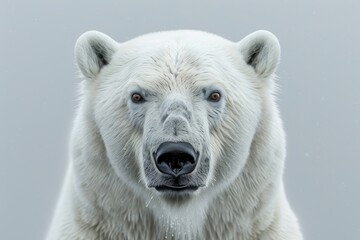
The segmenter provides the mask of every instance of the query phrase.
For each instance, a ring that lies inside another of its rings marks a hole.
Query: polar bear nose
[[[157,150],[154,154],[154,158],[158,169],[162,173],[171,175],[176,177],[190,173],[195,169],[196,165],[196,161],[197,155],[191,144],[184,142],[164,142],[159,146]]]

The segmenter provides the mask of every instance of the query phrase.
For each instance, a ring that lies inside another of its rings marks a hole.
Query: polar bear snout
[[[165,142],[159,145],[157,150],[154,154],[154,158],[156,166],[161,173],[165,174],[170,175],[174,177],[178,177],[193,172],[196,166],[197,160],[199,154],[195,152],[195,151],[191,144],[184,142]]]

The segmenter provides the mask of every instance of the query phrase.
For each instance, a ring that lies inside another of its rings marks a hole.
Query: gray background
[[[282,61],[278,71],[281,87],[279,103],[287,134],[288,154],[285,174],[286,186],[289,199],[300,220],[306,239],[325,240],[360,239],[360,193],[359,189],[360,171],[360,111],[360,87],[359,70],[360,42],[359,19],[360,1],[239,1],[184,0],[116,1],[3,1],[0,5],[0,71],[1,75],[0,98],[0,152],[1,156],[0,179],[0,238],[4,240],[20,239],[35,240],[43,239],[48,228],[60,189],[67,161],[67,144],[76,102],[76,87],[78,82],[73,57],[73,46],[78,36],[88,30],[99,30],[119,41],[124,41],[141,34],[154,31],[176,29],[197,29],[209,31],[236,41],[255,30],[268,29],[278,36],[282,47]]]

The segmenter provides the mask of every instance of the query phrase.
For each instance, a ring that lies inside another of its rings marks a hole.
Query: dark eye
[[[141,94],[137,93],[133,93],[131,97],[132,102],[135,103],[140,103],[144,102],[144,99]]]
[[[209,101],[218,102],[221,98],[221,94],[219,92],[215,91],[216,92],[212,92],[209,96],[208,99]]]

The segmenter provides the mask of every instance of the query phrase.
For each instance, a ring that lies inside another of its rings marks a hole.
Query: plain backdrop
[[[44,239],[60,190],[68,158],[68,141],[76,105],[77,71],[74,64],[73,49],[76,39],[84,32],[90,30],[101,31],[121,42],[142,34],[156,31],[176,29],[197,29],[212,32],[234,41],[238,41],[255,30],[264,29],[271,31],[279,38],[282,49],[282,59],[277,73],[280,80],[279,104],[287,133],[288,153],[285,172],[285,182],[288,198],[299,219],[306,239],[323,240],[360,240],[360,79],[359,75],[360,69],[360,1],[288,1],[284,0],[272,1],[154,0],[132,1],[30,1],[2,0],[0,4],[0,152],[1,156],[0,175],[0,232],[2,240],[35,240]]]

